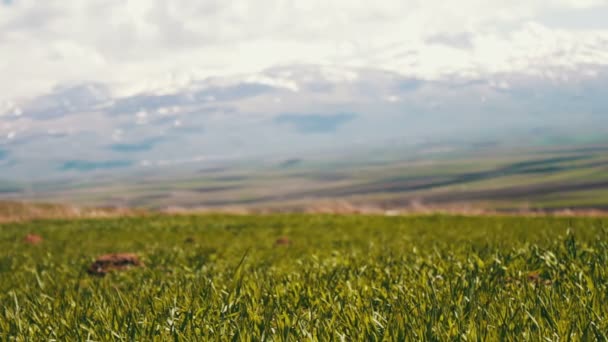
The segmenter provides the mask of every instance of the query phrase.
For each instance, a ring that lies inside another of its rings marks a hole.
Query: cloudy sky
[[[223,76],[257,72],[273,66],[299,64],[379,68],[425,79],[435,79],[446,75],[457,74],[475,77],[481,74],[511,71],[536,71],[538,65],[574,68],[582,64],[608,64],[608,0],[513,0],[509,1],[467,0],[454,1],[432,0],[417,1],[399,0],[368,1],[364,0],[203,0],[199,1],[185,0],[2,0],[0,7],[0,101],[47,92],[55,85],[66,82],[98,81],[110,84],[115,92],[132,92],[175,85],[210,76]]]
[[[233,0],[0,0],[0,168],[17,174],[36,163],[52,170],[109,168],[184,160],[201,160],[230,155],[245,155],[261,151],[290,151],[295,146],[306,145],[313,148],[356,143],[458,132],[489,126],[537,128],[547,121],[566,124],[570,121],[592,125],[608,117],[608,101],[603,93],[608,85],[608,0],[458,0],[381,0]]]

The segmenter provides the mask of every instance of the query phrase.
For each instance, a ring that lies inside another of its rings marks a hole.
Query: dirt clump
[[[282,236],[284,237],[279,237],[275,242],[275,246],[287,246],[291,245],[291,241],[288,237]]]
[[[549,279],[542,277],[539,273],[535,272],[532,272],[527,275],[527,278],[528,282],[538,285],[545,285],[547,286],[552,285],[552,281]]]
[[[538,285],[550,286],[554,283],[551,279],[544,277],[539,273],[537,272],[531,272],[527,274],[526,273],[525,279],[529,284]],[[509,284],[522,285],[523,281],[509,277],[508,277],[506,278],[505,279],[505,284]]]
[[[132,253],[115,253],[111,254],[107,254],[99,256],[91,265],[88,269],[87,272],[92,275],[103,276],[112,271],[121,271],[126,270],[132,267],[139,267],[144,266],[143,262],[139,258],[138,256]]]
[[[29,234],[23,239],[24,243],[32,245],[37,245],[43,242],[43,238],[39,235],[33,234]]]

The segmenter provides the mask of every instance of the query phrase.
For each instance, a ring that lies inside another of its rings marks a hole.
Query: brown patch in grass
[[[108,272],[115,271],[119,271],[126,270],[132,267],[140,267],[145,265],[141,262],[138,256],[132,253],[114,253],[103,255],[98,257],[92,265],[88,268],[87,272],[92,275],[105,276]]]
[[[288,237],[284,236],[283,237],[279,237],[275,242],[275,246],[287,246],[291,245],[291,241]]]
[[[32,245],[37,245],[42,243],[43,242],[43,238],[39,235],[35,234],[30,234],[26,235],[23,241],[24,241],[24,243]]]
[[[529,272],[525,277],[525,281],[526,279],[527,283],[532,284],[538,286],[542,285],[546,286],[550,286],[553,285],[553,281],[550,279],[544,277],[538,272]],[[510,278],[512,277],[508,277],[506,278],[505,279],[505,284],[510,284],[521,285],[522,281],[518,279]]]
[[[537,285],[552,285],[552,281],[543,277],[537,272],[532,272],[528,274],[526,278],[528,282],[533,283]]]

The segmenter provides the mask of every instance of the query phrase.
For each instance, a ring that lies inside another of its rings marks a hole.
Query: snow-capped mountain
[[[486,138],[501,134],[507,137],[509,132],[539,134],[536,129],[571,128],[574,135],[578,128],[592,134],[608,122],[608,100],[604,93],[608,86],[608,69],[600,65],[581,65],[575,70],[555,68],[538,69],[525,73],[497,73],[480,76],[447,75],[439,79],[422,79],[380,69],[319,66],[315,65],[292,65],[267,69],[259,73],[201,79],[125,95],[117,92],[111,84],[89,83],[62,85],[45,94],[0,105],[0,164],[3,178],[47,177],[69,173],[74,174],[103,170],[122,170],[187,162],[206,162],[258,157],[279,154],[286,155],[378,144],[397,139],[404,142],[415,142],[423,139]]]

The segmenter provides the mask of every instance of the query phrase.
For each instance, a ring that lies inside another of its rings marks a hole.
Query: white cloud
[[[574,67],[579,64],[604,64],[608,62],[608,26],[604,29],[568,31],[543,26],[536,19],[548,10],[572,11],[591,8],[608,12],[608,1],[602,0],[538,0],[487,1],[481,0],[444,1],[440,0],[388,0],[371,2],[366,0],[261,0],[257,1],[123,0],[16,0],[10,5],[0,5],[0,75],[0,100],[32,95],[46,91],[58,83],[90,80],[111,83],[116,91],[136,92],[145,89],[188,84],[192,79],[248,73],[255,74],[264,69],[280,65],[307,64],[384,69],[423,78],[436,79],[448,74],[476,76],[487,72],[528,71],[544,66]],[[287,88],[296,89],[297,85],[282,83]],[[278,77],[271,82],[284,82]]]
[[[275,78],[260,74],[254,74],[247,77],[245,81],[248,82],[266,85],[279,88],[283,88],[296,92],[299,90],[297,83],[292,80],[279,78],[279,77]]]

